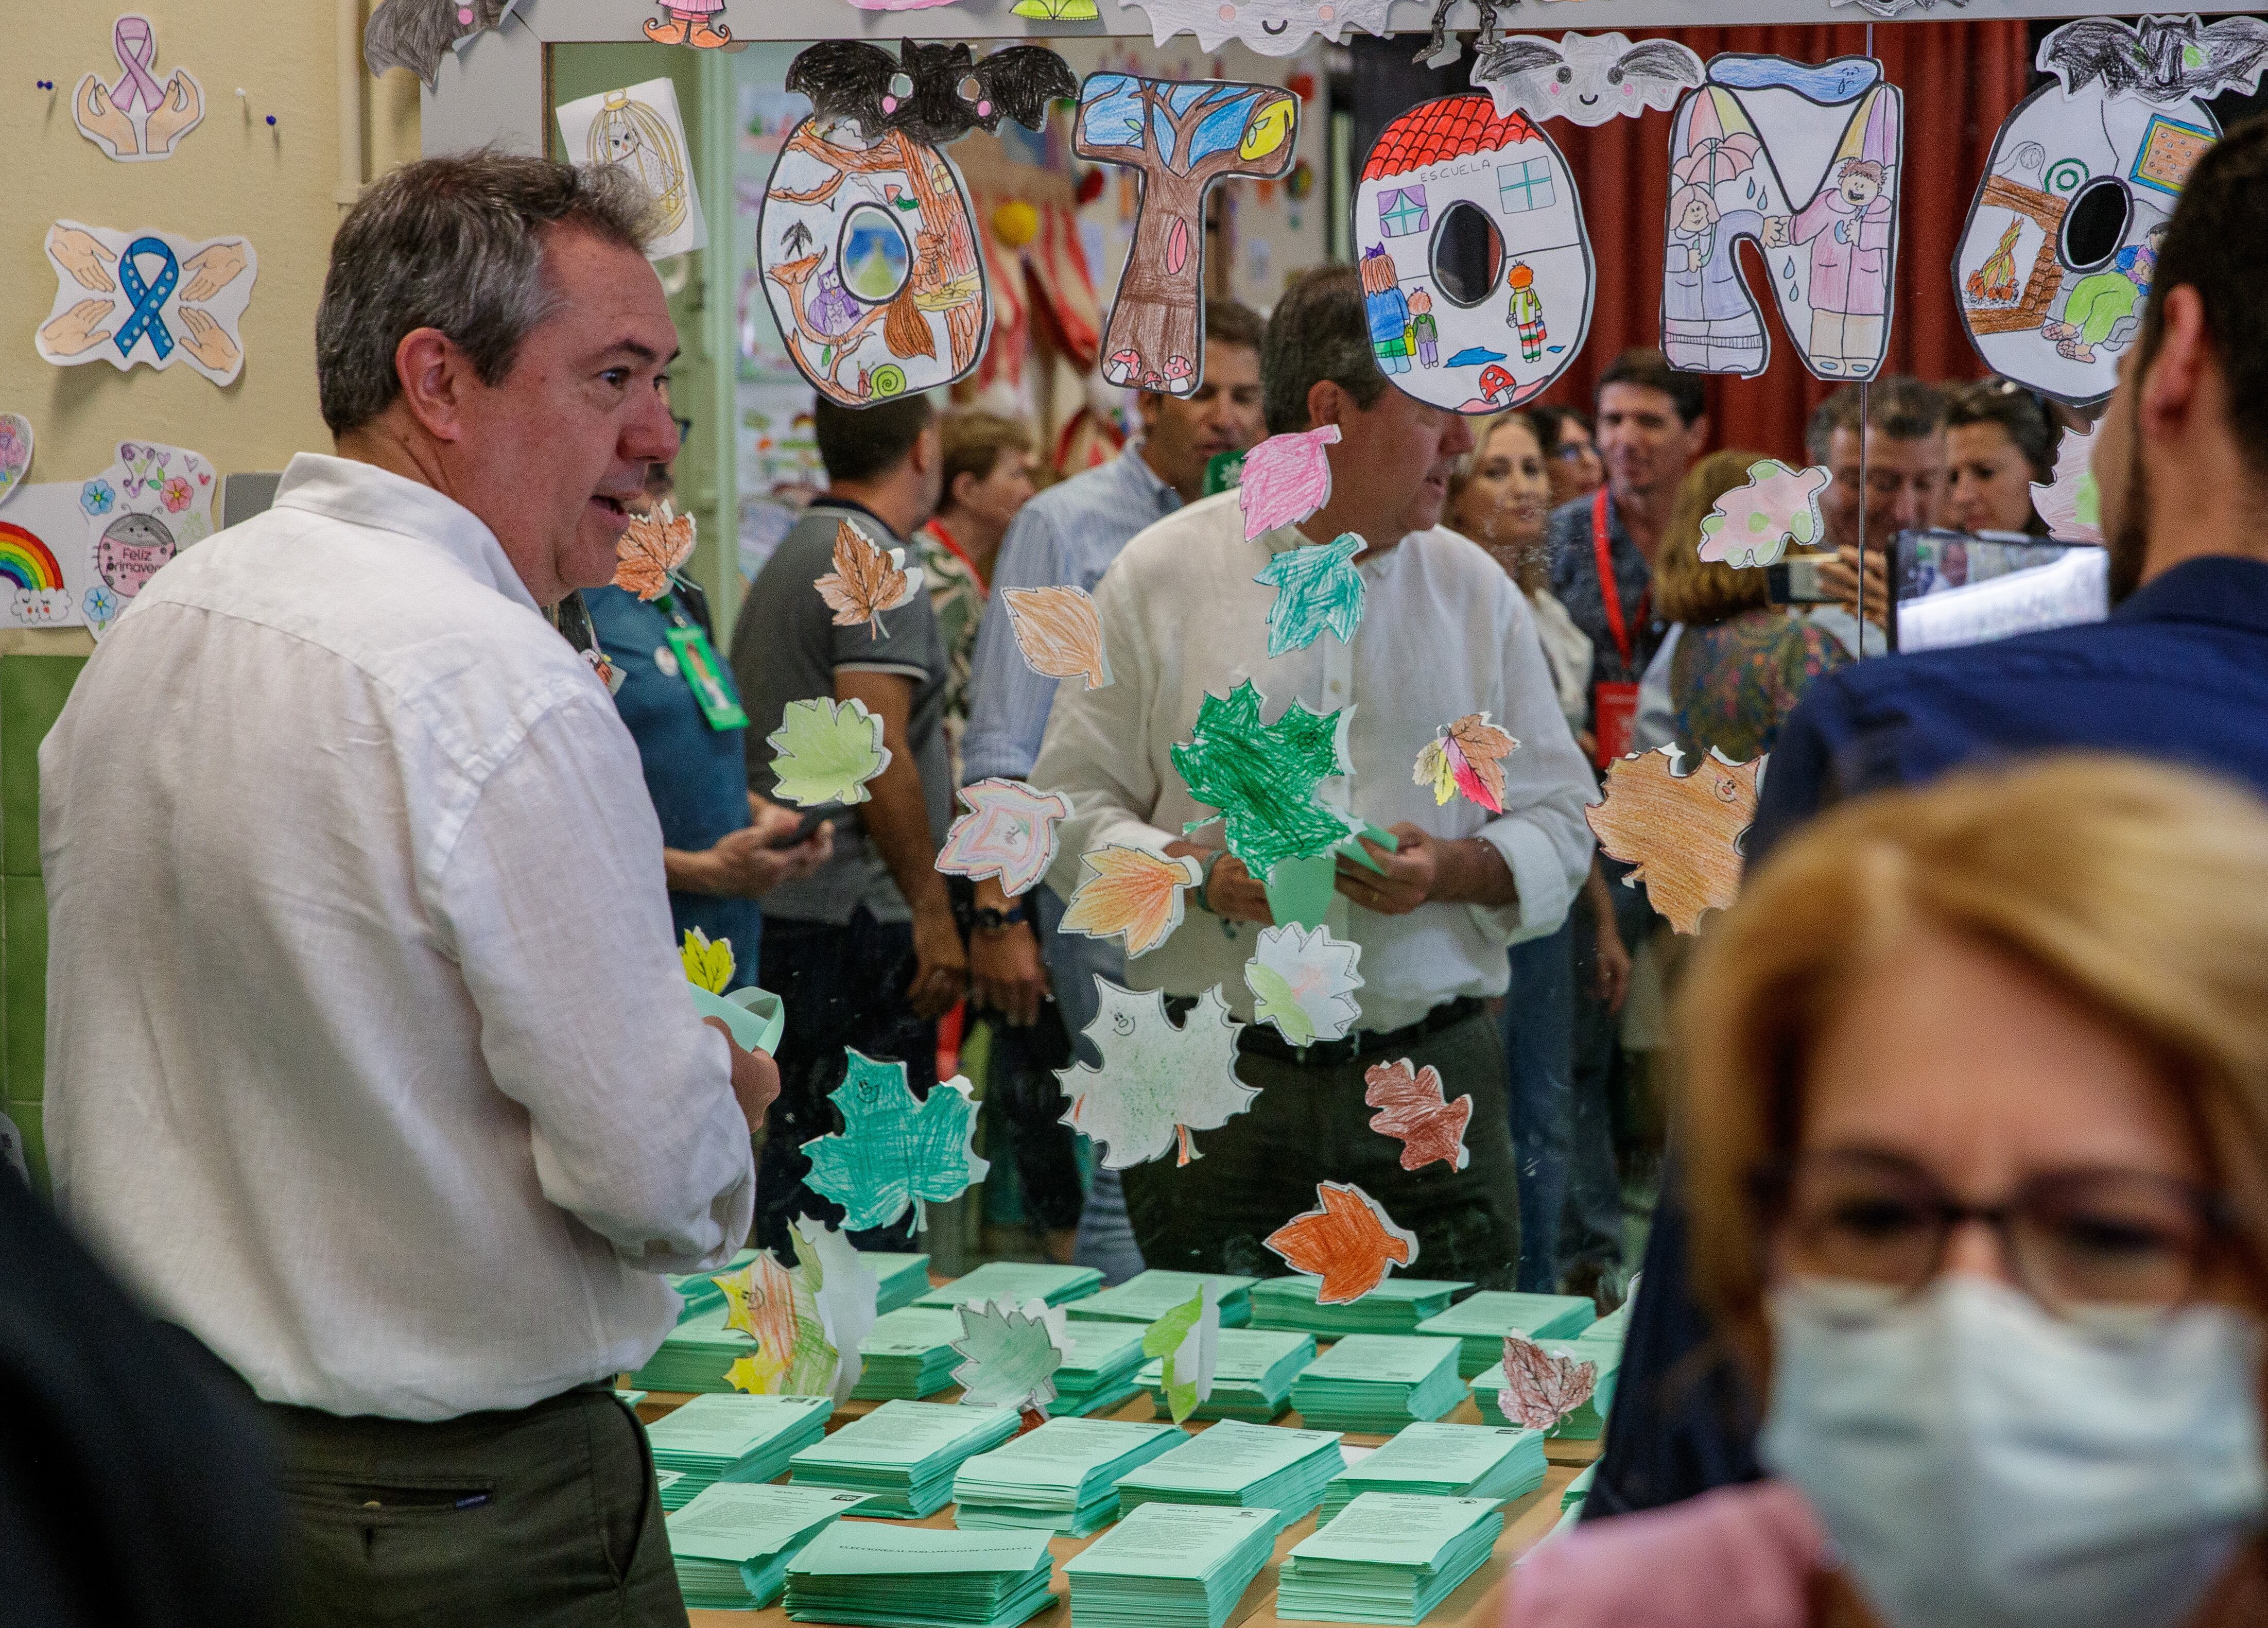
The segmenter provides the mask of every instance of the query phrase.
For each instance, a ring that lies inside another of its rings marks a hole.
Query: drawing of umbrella
[[[1751,170],[1761,150],[1759,140],[1752,134],[1744,132],[1734,135],[1705,137],[1696,143],[1692,150],[1672,167],[1676,180],[1686,184],[1709,186],[1740,177]]]

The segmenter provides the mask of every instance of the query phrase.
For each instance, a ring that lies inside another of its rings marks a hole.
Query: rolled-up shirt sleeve
[[[1544,936],[1561,926],[1589,871],[1594,841],[1582,811],[1598,798],[1595,781],[1557,705],[1556,692],[1525,599],[1513,593],[1499,640],[1506,711],[1502,726],[1522,744],[1502,761],[1506,776],[1505,810],[1476,833],[1497,850],[1512,873],[1518,893],[1514,903],[1501,907],[1469,906],[1481,930],[1509,945]]]
[[[643,785],[635,748],[604,696],[569,697],[543,712],[483,782],[434,879],[434,915],[479,1011],[481,1050],[498,1089],[526,1109],[536,1176],[546,1197],[609,1241],[626,1263],[652,1271],[691,1271],[724,1263],[747,1236],[755,1193],[750,1137],[730,1082],[730,1051],[723,1036],[700,1020],[673,941],[659,825],[648,799],[623,792]]]

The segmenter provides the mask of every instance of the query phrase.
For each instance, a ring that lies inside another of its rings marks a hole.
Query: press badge
[[[664,630],[667,645],[675,656],[680,671],[711,727],[719,731],[746,727],[748,722],[730,680],[715,654],[707,635],[698,625],[671,625]]]

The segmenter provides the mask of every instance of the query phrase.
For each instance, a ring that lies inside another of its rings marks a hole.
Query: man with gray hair
[[[1806,425],[1806,452],[1810,463],[1828,468],[1831,479],[1819,498],[1825,531],[1822,547],[1836,556],[1821,568],[1822,585],[1837,595],[1834,602],[1805,608],[1801,612],[1856,654],[1863,633],[1866,656],[1885,654],[1889,557],[1897,532],[1933,525],[1946,471],[1945,398],[1936,388],[1911,377],[1891,375],[1867,386],[1844,385],[1815,408]],[[1863,628],[1859,617],[1857,574],[1862,534],[1873,624]]]
[[[153,578],[89,663],[40,755],[49,937],[46,1127],[57,1205],[158,1312],[207,1342],[266,1404],[297,1529],[289,1622],[684,1623],[643,1430],[607,1384],[653,1352],[677,1305],[659,1273],[721,1266],[747,1237],[755,1198],[749,1139],[777,1085],[772,1064],[698,1020],[672,940],[659,829],[634,748],[601,680],[546,621],[545,609],[612,575],[630,499],[678,439],[659,386],[677,344],[659,282],[644,258],[646,199],[622,175],[486,153],[405,166],[369,188],[338,231],[317,323],[319,397],[336,454],[295,457],[269,512],[188,552]]]

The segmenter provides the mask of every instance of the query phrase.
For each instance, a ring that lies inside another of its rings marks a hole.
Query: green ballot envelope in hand
[[[716,1017],[725,1024],[735,1042],[747,1050],[775,1054],[784,1026],[784,1003],[779,996],[752,985],[719,996],[696,983],[691,986],[696,1006],[703,1017]]]

